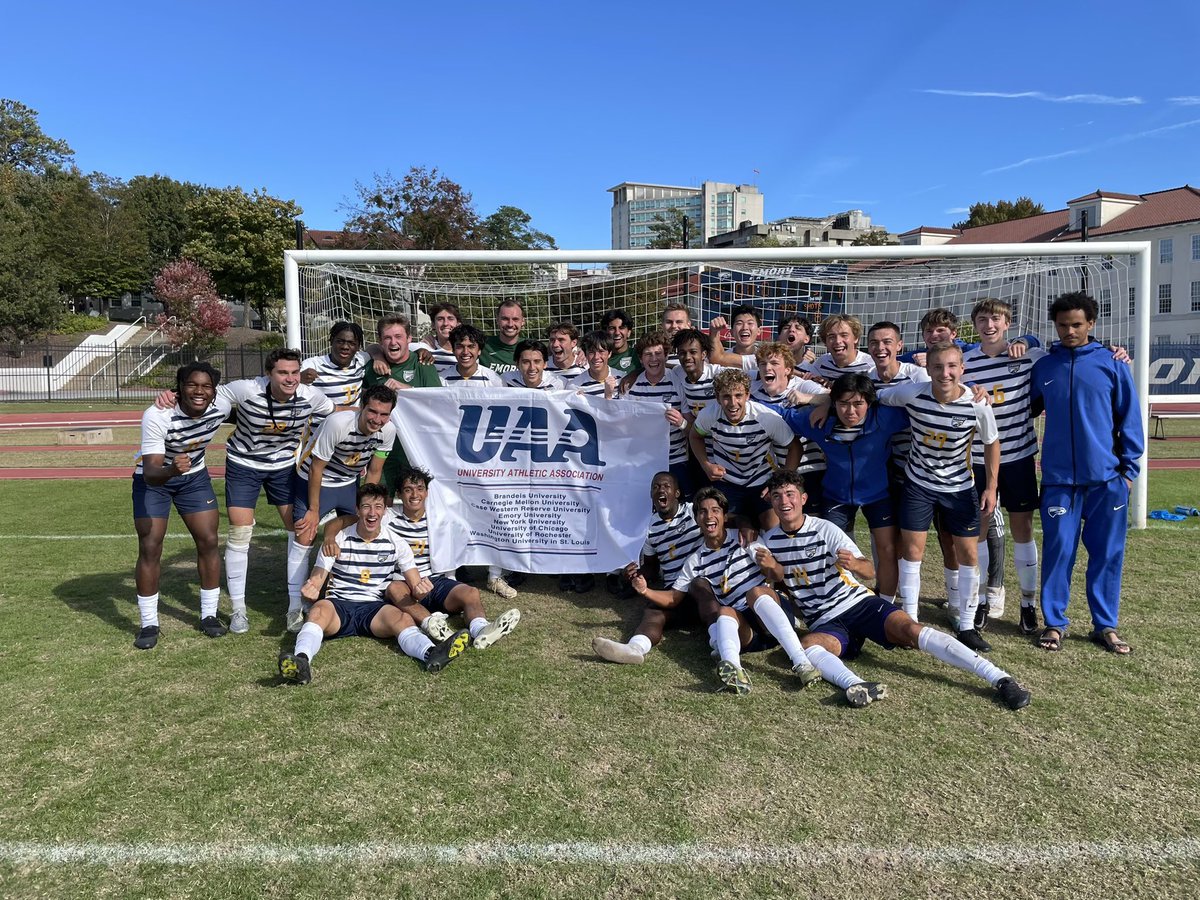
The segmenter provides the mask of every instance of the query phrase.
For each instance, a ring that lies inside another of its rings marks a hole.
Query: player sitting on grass
[[[751,688],[750,678],[741,665],[740,653],[767,650],[778,643],[785,650],[803,686],[807,686],[820,678],[805,654],[796,633],[790,616],[780,607],[777,594],[765,581],[750,550],[741,546],[737,531],[726,527],[729,505],[724,495],[716,488],[706,487],[697,491],[693,501],[693,513],[701,535],[701,544],[685,562],[668,591],[650,589],[644,574],[638,571],[631,573],[630,579],[636,593],[665,608],[678,606],[688,593],[695,596],[702,620],[715,600],[718,613],[709,628],[710,643],[719,656],[717,671],[723,690],[745,695]]]
[[[466,648],[469,638],[466,628],[456,632],[436,645],[420,631],[409,615],[383,599],[394,572],[399,572],[414,593],[429,590],[428,579],[422,580],[409,545],[382,526],[387,507],[387,490],[381,485],[367,483],[357,490],[357,522],[337,535],[337,557],[326,556],[324,548],[303,588],[303,597],[313,604],[296,640],[294,652],[279,655],[279,673],[285,678],[303,685],[311,682],[311,664],[324,639],[371,635],[385,640],[395,638],[402,652],[420,662],[427,672],[438,672]],[[327,581],[331,582],[324,600],[319,597]]]
[[[840,660],[856,657],[867,638],[887,649],[900,646],[923,651],[948,664],[981,677],[995,688],[1001,700],[1013,711],[1029,704],[1032,694],[1008,674],[949,635],[918,623],[902,610],[874,595],[856,579],[872,579],[875,569],[846,534],[830,522],[804,514],[804,480],[796,473],[784,470],[774,473],[767,484],[772,504],[781,525],[763,534],[755,556],[763,576],[772,583],[783,583],[785,595],[810,628],[802,640],[808,658],[824,679],[843,690],[848,704],[859,708],[886,696],[887,686],[863,681]]]
[[[658,472],[652,480],[650,494],[655,516],[651,523],[641,556],[641,564],[631,563],[624,572],[631,582],[637,576],[654,588],[673,584],[685,562],[700,545],[700,533],[691,504],[683,501],[679,483],[673,472]],[[625,643],[602,637],[593,637],[592,648],[602,658],[615,663],[641,664],[652,647],[661,641],[666,627],[695,622],[711,625],[711,614],[708,622],[702,617],[694,595],[687,593],[680,595],[677,602],[665,603],[651,598],[648,593],[643,593],[646,604],[633,636]],[[676,600],[675,592],[670,592],[672,601]]]
[[[168,410],[151,405],[143,414],[141,443],[132,483],[134,525],[138,538],[138,557],[135,574],[140,627],[133,646],[144,651],[155,647],[160,634],[158,611],[162,545],[172,504],[178,510],[195,543],[200,584],[200,628],[208,637],[221,637],[227,630],[217,617],[220,571],[217,534],[219,515],[211,479],[205,463],[205,450],[231,410],[231,401],[216,395],[221,373],[206,363],[196,362],[177,369],[175,393],[178,403]]]

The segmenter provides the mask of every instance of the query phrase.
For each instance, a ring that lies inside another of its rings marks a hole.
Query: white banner
[[[547,392],[514,388],[444,389],[400,390],[393,418],[409,461],[433,475],[428,503],[433,570],[449,572],[462,565],[497,565],[517,571],[548,574],[609,572],[637,559],[650,521],[649,484],[655,472],[668,468],[668,428],[663,405],[646,401],[597,399],[566,391]]]

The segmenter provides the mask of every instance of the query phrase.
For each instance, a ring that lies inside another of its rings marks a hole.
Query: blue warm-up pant
[[[1046,626],[1065,629],[1069,621],[1066,615],[1078,545],[1081,537],[1089,556],[1085,578],[1086,596],[1095,630],[1117,627],[1130,492],[1124,479],[1118,477],[1107,483],[1080,486],[1043,484],[1040,510],[1043,536],[1041,605]]]

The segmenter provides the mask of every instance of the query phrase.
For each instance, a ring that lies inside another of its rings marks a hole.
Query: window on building
[[[1192,281],[1190,287],[1190,312],[1200,312],[1200,281]]]
[[[1103,318],[1110,318],[1112,314],[1112,306],[1111,289],[1105,288],[1100,291],[1099,310],[1099,315]]]
[[[1172,308],[1171,284],[1160,284],[1158,287],[1158,314],[1171,314]]]
[[[1129,316],[1132,317],[1136,315],[1136,288],[1132,287],[1128,288],[1129,302]]]
[[[1159,345],[1167,345],[1172,343],[1170,335],[1162,334],[1156,336],[1155,343]]]
[[[1200,343],[1200,334],[1189,334],[1189,343],[1195,345]]]
[[[1138,256],[1131,254],[1129,257],[1129,267],[1132,268],[1136,267]]]
[[[1165,238],[1159,240],[1159,246],[1160,264],[1173,263],[1173,239],[1169,238]]]
[[[1193,234],[1191,237],[1191,257],[1193,261],[1200,260],[1200,234]]]

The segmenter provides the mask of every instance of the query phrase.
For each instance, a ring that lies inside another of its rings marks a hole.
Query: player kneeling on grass
[[[856,656],[867,638],[888,649],[898,646],[919,649],[948,664],[980,676],[996,689],[1001,700],[1012,710],[1029,705],[1031,694],[1007,673],[954,638],[929,626],[922,626],[895,605],[876,596],[856,580],[874,578],[874,567],[845,533],[831,522],[803,514],[805,495],[802,475],[783,469],[773,474],[767,483],[770,501],[781,525],[764,533],[754,555],[762,573],[771,583],[782,583],[793,608],[804,618],[810,630],[801,641],[809,659],[824,679],[842,689],[850,706],[861,707],[886,696],[887,686],[862,680],[843,663],[840,658]]]
[[[387,507],[387,490],[382,485],[367,483],[357,489],[357,522],[337,535],[335,541],[339,552],[334,558],[322,551],[302,590],[304,598],[313,604],[297,637],[294,652],[279,655],[279,672],[284,678],[304,685],[311,681],[311,663],[325,639],[368,635],[384,639],[395,638],[402,652],[422,663],[427,672],[438,672],[465,649],[469,639],[467,629],[455,632],[436,645],[422,633],[409,615],[383,599],[394,572],[400,572],[414,593],[421,591],[421,579],[410,547],[382,526]],[[319,599],[327,580],[331,583],[325,599]]]
[[[158,611],[162,545],[172,504],[176,507],[195,542],[200,583],[200,629],[209,637],[221,637],[228,630],[216,616],[219,596],[220,563],[217,532],[219,515],[211,479],[205,464],[205,449],[228,415],[232,404],[225,398],[216,396],[221,373],[206,363],[193,363],[178,369],[175,390],[179,402],[167,410],[152,406],[143,414],[141,447],[133,476],[133,511],[139,547],[135,578],[141,626],[133,646],[144,651],[155,647],[160,633]]]
[[[710,643],[720,656],[717,671],[723,689],[739,694],[748,693],[751,686],[749,677],[742,667],[739,653],[765,650],[778,644],[785,650],[804,687],[820,678],[805,654],[790,618],[779,605],[778,597],[763,577],[751,552],[740,544],[737,531],[725,528],[730,503],[718,489],[708,487],[698,490],[693,499],[693,512],[703,542],[686,561],[669,590],[657,591],[649,588],[643,574],[634,571],[630,579],[635,591],[655,604],[665,607],[678,606],[688,594],[694,596],[703,617],[706,606],[717,603],[717,610],[709,629]]]

